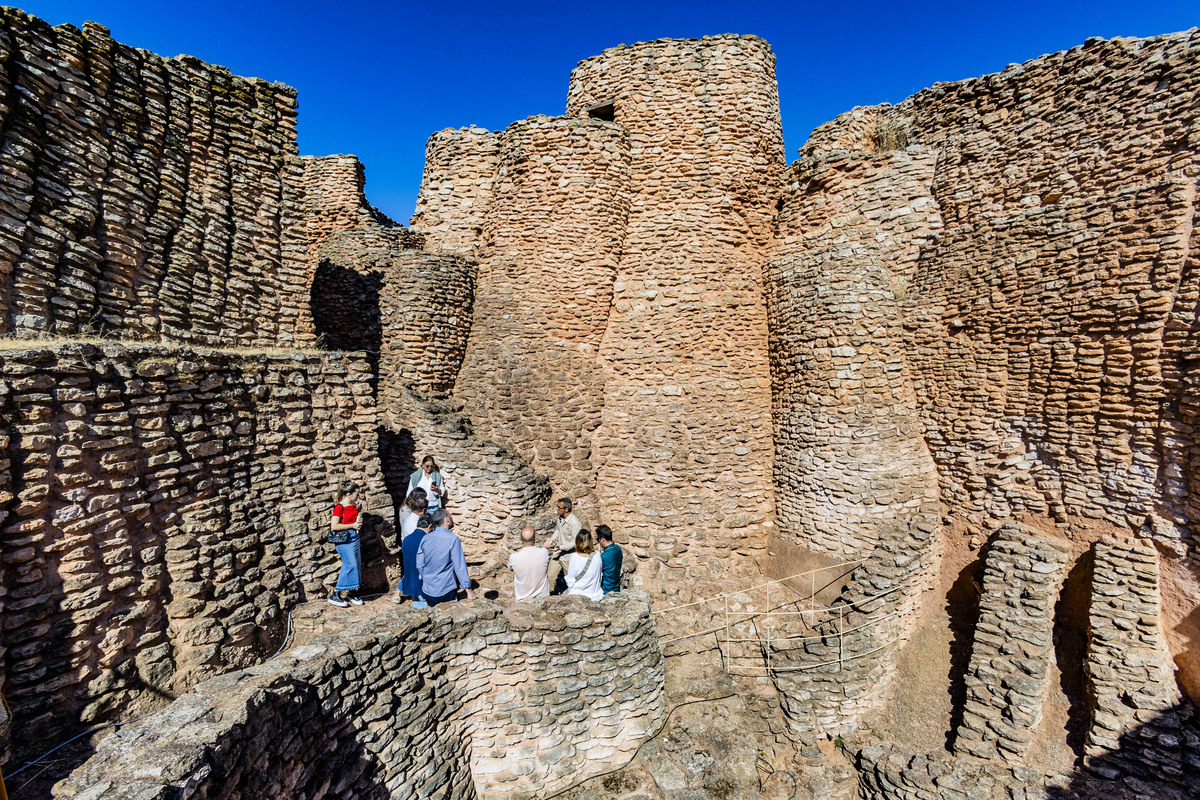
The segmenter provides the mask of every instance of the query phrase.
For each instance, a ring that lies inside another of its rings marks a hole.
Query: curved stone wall
[[[604,396],[604,376],[598,351],[609,318],[613,281],[624,235],[629,199],[629,152],[626,131],[615,125],[592,119],[535,117],[512,125],[501,136],[492,207],[485,218],[477,304],[471,339],[453,394],[463,402],[476,434],[512,449],[526,464],[550,480],[555,493],[573,496],[586,519],[597,519],[590,434],[599,424]]]
[[[412,229],[425,235],[431,249],[475,257],[483,239],[483,228],[486,215],[492,205],[501,134],[472,126],[464,129],[445,129],[432,135],[427,144],[424,172],[414,214],[410,221]]]
[[[101,25],[53,27],[14,8],[0,12],[0,87],[4,96],[0,164],[7,178],[0,196],[0,332],[72,334],[117,330],[124,335],[214,345],[267,345],[290,333],[305,310],[303,280],[280,237],[280,230],[294,225],[301,216],[294,193],[296,99],[291,87],[240,77],[186,55],[168,59],[115,42]]]
[[[215,800],[244,797],[377,798],[420,796],[533,798],[551,795],[626,761],[666,716],[662,661],[645,593],[610,595],[597,604],[582,598],[554,598],[504,609],[485,601],[445,605],[432,610],[390,609],[366,618],[335,636],[322,637],[253,668],[207,681],[143,723],[120,730],[101,744],[96,755],[55,788],[55,798],[166,798],[184,790]]]
[[[283,637],[286,610],[302,599],[324,597],[337,571],[338,558],[325,539],[335,482],[350,477],[364,486],[369,503],[382,496],[369,366],[360,359],[334,354],[254,355],[172,348],[76,345],[59,348],[0,352],[0,415],[12,455],[0,480],[0,534],[5,692],[18,730],[31,741],[85,723],[105,721],[233,666],[251,663]],[[370,515],[363,539],[367,581],[383,583],[384,540],[391,538],[389,517]]]

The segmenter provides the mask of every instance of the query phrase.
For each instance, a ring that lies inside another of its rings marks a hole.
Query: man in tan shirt
[[[544,541],[543,546],[551,549],[552,559],[549,567],[548,578],[551,591],[555,591],[558,578],[566,569],[569,558],[575,547],[575,539],[582,526],[580,521],[573,513],[573,504],[570,498],[564,497],[557,501],[558,518],[553,535]]]

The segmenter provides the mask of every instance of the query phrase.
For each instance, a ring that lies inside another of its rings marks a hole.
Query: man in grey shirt
[[[544,541],[543,546],[551,549],[554,557],[550,564],[548,578],[551,591],[555,590],[559,576],[565,572],[569,559],[575,548],[575,538],[582,526],[580,521],[573,513],[573,504],[571,498],[563,497],[557,501],[558,518],[553,536],[549,537]]]
[[[514,593],[516,602],[537,597],[548,597],[550,593],[547,573],[550,561],[549,551],[545,548],[536,546],[536,533],[532,527],[526,526],[520,533],[521,548],[510,554],[507,565],[514,572]]]

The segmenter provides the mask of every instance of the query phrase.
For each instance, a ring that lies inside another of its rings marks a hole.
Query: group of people
[[[564,581],[567,595],[581,595],[597,601],[606,594],[620,591],[623,556],[621,548],[614,543],[611,529],[606,525],[597,525],[595,537],[587,529],[583,529],[580,520],[574,515],[572,499],[563,497],[556,502],[558,516],[554,534],[544,540],[541,546],[536,545],[536,532],[528,525],[520,533],[521,547],[510,555],[507,566],[514,572],[514,593],[516,601],[549,596],[558,586],[559,578]]]
[[[401,514],[401,549],[403,576],[392,599],[397,604],[410,597],[415,608],[429,607],[458,599],[458,592],[464,589],[467,599],[474,599],[461,541],[453,531],[454,519],[445,508],[446,484],[434,457],[426,456],[408,481],[409,492]],[[538,547],[534,528],[526,526],[520,534],[521,547],[510,555],[508,566],[513,572],[516,601],[549,596],[563,584],[567,593],[599,600],[604,594],[620,591],[623,555],[608,525],[598,525],[594,538],[575,515],[571,498],[561,498],[556,502],[558,516],[554,533]],[[337,582],[327,601],[338,607],[364,604],[358,593],[361,573],[361,555],[359,537],[362,521],[358,507],[361,491],[353,482],[340,486],[330,523],[330,538],[342,562]]]

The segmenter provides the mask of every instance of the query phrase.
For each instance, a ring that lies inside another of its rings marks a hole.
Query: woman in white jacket
[[[570,555],[566,577],[568,589],[567,594],[584,596],[594,601],[600,600],[604,595],[601,584],[602,574],[602,561],[600,555],[596,550],[593,538],[589,530],[583,529],[575,537],[575,552]]]

